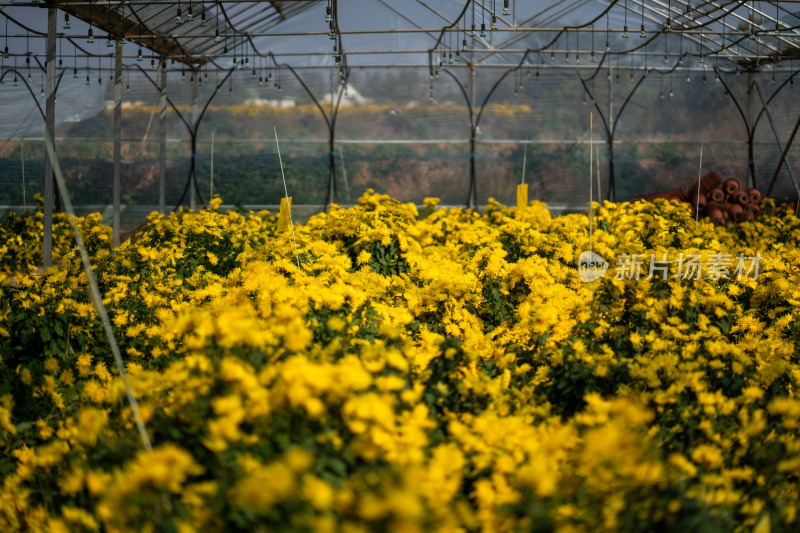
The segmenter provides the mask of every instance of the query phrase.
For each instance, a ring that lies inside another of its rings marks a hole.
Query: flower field
[[[295,228],[297,258],[291,232],[278,231],[276,214],[221,212],[218,198],[209,210],[150,217],[147,229],[112,252],[110,232],[97,215],[79,220],[153,448],[144,451],[101,323],[87,293],[87,282],[64,215],[56,215],[56,267],[28,275],[41,255],[41,213],[9,217],[0,230],[0,517],[1,531],[565,531],[796,531],[800,526],[800,394],[800,220],[766,199],[756,220],[720,227],[702,219],[697,227],[687,204],[664,201],[595,205],[592,250],[611,264],[605,277],[587,284],[578,276],[578,256],[590,247],[587,215],[552,217],[541,202],[520,210],[493,204],[483,212],[437,208],[433,199],[422,210],[370,192],[353,209],[334,208]],[[670,275],[639,276],[615,275],[617,257],[674,258]],[[723,275],[678,276],[678,259],[692,255],[710,264],[724,255],[733,259]],[[759,257],[758,272],[734,272],[738,256]]]

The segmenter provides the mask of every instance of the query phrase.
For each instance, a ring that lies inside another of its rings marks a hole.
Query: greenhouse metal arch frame
[[[397,9],[382,3],[413,25],[402,32],[416,36],[438,37],[427,50],[409,48],[392,50],[394,55],[424,54],[428,59],[432,85],[440,68],[457,81],[457,77],[443,66],[454,56],[470,58],[462,63],[471,70],[473,98],[461,87],[471,118],[475,101],[474,70],[482,66],[500,67],[515,55],[522,56],[499,76],[481,105],[477,117],[470,119],[470,183],[467,204],[476,208],[475,133],[482,111],[494,92],[509,74],[534,67],[544,69],[563,66],[530,63],[529,56],[545,53],[558,54],[595,57],[594,36],[605,34],[606,44],[599,66],[568,66],[578,71],[594,69],[592,78],[600,72],[608,56],[625,55],[636,59],[643,78],[654,70],[647,65],[648,59],[662,54],[647,48],[659,38],[664,40],[664,59],[674,61],[669,70],[699,70],[698,63],[683,65],[685,58],[698,59],[705,73],[704,59],[715,58],[714,73],[727,72],[718,66],[720,59],[732,65],[728,71],[756,72],[763,67],[789,60],[790,68],[780,67],[779,72],[790,74],[778,90],[797,74],[791,62],[799,56],[797,17],[778,2],[767,3],[775,8],[775,16],[757,8],[753,2],[658,2],[613,0],[597,7],[604,8],[584,23],[552,27],[525,26],[543,12],[568,8],[562,1],[519,23],[500,14],[494,3],[468,0],[451,19],[433,2],[418,2],[447,23],[438,30],[424,27]],[[76,47],[75,38],[93,38],[92,26],[107,32],[106,41],[114,46],[114,244],[119,245],[119,143],[122,53],[121,43],[128,40],[139,45],[139,60],[145,47],[158,60],[162,73],[162,136],[160,172],[164,177],[163,125],[166,95],[166,61],[177,61],[188,66],[196,81],[200,68],[234,72],[217,66],[215,58],[228,53],[230,41],[235,57],[263,57],[291,71],[318,106],[329,128],[329,184],[326,205],[336,200],[335,126],[342,90],[349,75],[348,58],[365,56],[381,58],[387,51],[381,49],[344,49],[346,39],[381,33],[380,29],[345,30],[341,25],[340,6],[346,3],[334,0],[325,21],[329,31],[272,31],[282,23],[323,3],[306,1],[262,2],[200,2],[200,11],[193,14],[203,21],[200,32],[167,31],[175,27],[174,14],[181,20],[181,2],[108,2],[72,1],[23,4],[4,3],[1,11],[8,21],[7,8],[24,6],[49,10],[46,37],[47,106],[44,112],[47,132],[52,133],[56,87],[56,40],[66,35],[55,32],[58,10],[90,23],[89,34],[67,37]],[[313,49],[282,53],[262,49],[258,39],[278,35],[286,37],[310,37],[327,34],[336,44],[333,55],[335,65],[320,68],[338,68],[342,81],[334,113],[329,117],[289,61],[279,63],[276,57],[313,58],[331,57],[331,52]],[[634,18],[641,16],[641,45],[618,50],[611,48],[612,37],[628,37],[629,27],[611,27],[611,14],[621,11]],[[45,265],[52,245],[49,229],[53,200],[52,179],[45,179]],[[478,35],[475,26],[476,9],[483,17],[490,16],[492,32],[511,35],[498,46],[486,39],[484,26]],[[610,129],[606,123],[609,150],[609,197],[614,198],[613,131],[619,125],[620,108]],[[699,49],[691,52],[668,50],[667,42],[676,36]],[[752,138],[758,121],[766,109],[774,94],[768,98],[752,127],[748,126],[749,162],[752,170]],[[522,48],[510,48],[522,39],[543,36],[546,42]],[[185,191],[198,192],[193,156],[192,169]],[[791,135],[775,174],[776,178],[796,135]],[[592,48],[580,47],[581,36],[591,38]],[[202,113],[191,130],[194,145]],[[584,0],[578,4],[587,9],[592,3]],[[26,38],[37,30],[26,27]],[[594,27],[605,19],[606,29]],[[99,56],[81,48],[85,56]],[[737,27],[727,22],[728,17],[738,22]],[[159,202],[163,209],[163,182]],[[726,90],[738,108],[732,91]],[[597,101],[591,96],[594,105],[602,113]],[[46,167],[45,176],[52,176],[52,171]],[[6,57],[23,55],[4,52]],[[20,27],[26,26],[22,22],[12,19]],[[470,10],[473,23],[468,29]],[[220,26],[226,38],[220,39]],[[500,61],[485,63],[499,57]],[[575,44],[571,49],[570,36]]]

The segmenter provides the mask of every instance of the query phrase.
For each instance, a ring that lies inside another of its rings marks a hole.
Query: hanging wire
[[[453,36],[452,29],[450,29],[447,33],[448,45],[447,43],[448,49],[448,62],[449,64],[453,64],[453,52],[452,54],[453,46]]]
[[[125,30],[125,25],[124,23],[126,19],[125,12],[125,4],[123,0],[121,14],[122,22],[120,26],[120,30],[121,32],[120,37],[120,41],[122,45],[127,44]],[[136,15],[132,6],[130,8],[132,17]]]
[[[476,19],[475,14],[475,3],[474,0],[471,4],[472,10],[472,14],[471,33],[471,37],[474,39],[476,36],[476,30],[475,23]]]
[[[444,58],[443,62],[445,65],[449,63],[448,55],[448,51],[451,50],[450,42],[450,32],[446,31],[444,35],[443,44],[444,54]]]
[[[666,22],[665,27],[665,31],[667,32],[671,31],[672,21],[672,19],[671,0],[668,0],[668,8]]]
[[[26,56],[25,60],[27,72],[27,81],[31,83],[30,64],[31,60],[30,56],[31,54],[29,46],[29,32],[26,28]]]
[[[714,60],[714,65],[715,77],[714,75],[715,82],[720,82],[718,66],[719,68],[719,57],[721,50],[715,53]],[[726,38],[726,15],[724,15],[722,19],[722,29],[721,48],[725,48]],[[726,92],[727,95],[727,89]]]
[[[674,96],[672,79],[674,70],[670,70],[669,75],[669,87],[668,96],[669,98],[673,98]]]
[[[89,0],[89,23],[88,38],[86,42],[90,44],[94,43],[93,34],[92,12],[93,12],[92,4],[92,0]]]
[[[481,26],[480,37],[486,37],[485,28],[486,30],[485,18],[485,14],[486,8],[482,4],[481,9]]]
[[[780,10],[779,3],[777,0],[774,2],[776,10],[775,21],[775,31],[776,35],[779,34],[780,28],[779,17],[780,19]]]
[[[151,56],[150,63],[150,69],[151,71],[155,71],[157,70],[156,61],[155,57]],[[151,32],[151,52],[155,50],[154,37],[154,36]]]
[[[215,34],[214,43],[219,43],[221,40],[219,28],[220,18],[220,8],[218,3],[217,6],[217,12],[215,26]]]
[[[71,29],[71,25],[69,13],[65,11],[64,16],[64,22],[63,29]],[[65,2],[65,7],[68,7],[68,1]]]
[[[624,7],[624,27],[623,38],[629,38],[629,33],[628,26],[627,22],[628,14],[627,0],[625,0]]]
[[[328,35],[330,40],[335,40],[336,38],[335,32],[336,28],[336,21],[334,18],[332,8],[332,1],[330,0],[328,2],[328,9],[329,13],[326,19],[328,23],[329,30]]]
[[[645,16],[644,12],[645,6],[645,2],[646,1],[642,0],[641,9],[641,27],[640,38],[646,38],[645,27]]]
[[[633,65],[633,56],[631,53],[630,58],[630,68],[629,83],[633,83],[634,82]]]
[[[450,64],[454,64],[453,50],[457,50],[457,34],[454,34],[452,27],[449,32],[449,54]]]
[[[514,79],[513,83],[514,91],[514,96],[517,97],[518,95],[518,91],[517,86],[519,78],[518,75],[518,70],[514,70]]]
[[[458,41],[459,41],[461,37],[460,28],[457,23],[456,30],[455,41],[456,57],[456,61],[459,62],[461,61],[461,49],[458,45]],[[465,40],[464,43],[466,42]]]
[[[700,47],[699,58],[699,63],[703,65],[704,65],[705,61],[704,60],[704,47],[703,42],[704,44],[703,28],[704,27],[700,26],[700,42],[699,49]]]
[[[112,29],[111,20],[111,0],[108,0],[107,17],[108,26],[106,47],[110,48],[114,46],[112,42],[112,38],[111,27]]]
[[[233,33],[232,37],[233,43],[232,47],[233,57],[233,68],[237,67],[237,58],[236,54],[237,54],[236,48],[237,48],[236,36],[236,32],[234,30]]]

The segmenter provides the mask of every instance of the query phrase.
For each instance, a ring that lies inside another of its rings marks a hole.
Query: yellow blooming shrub
[[[43,249],[44,229],[43,198],[37,194],[36,199],[40,209],[22,213],[11,212],[4,216],[0,228],[0,274],[13,275],[35,270],[43,262]],[[112,237],[111,229],[101,223],[102,217],[100,213],[94,213],[86,217],[78,217],[77,221],[88,249],[93,252],[110,245]],[[53,213],[53,252],[52,259],[54,263],[61,261],[71,250],[77,250],[68,217],[64,212]]]
[[[100,287],[153,448],[144,450],[65,219],[56,217],[57,265],[38,274],[28,267],[39,262],[41,213],[15,214],[4,221],[0,265],[0,530],[5,531],[642,531],[795,531],[800,500],[800,396],[800,221],[766,199],[759,220],[723,227],[695,221],[686,205],[664,201],[595,205],[591,243],[585,213],[552,217],[540,201],[518,210],[491,201],[484,212],[439,208],[433,198],[421,209],[369,191],[349,210],[336,206],[288,232],[279,231],[275,214],[222,212],[216,199],[209,210],[152,215],[138,237],[110,251],[108,231],[94,215],[81,220]],[[734,261],[724,276],[649,275],[645,258],[641,276],[625,275],[621,257]],[[610,263],[605,278],[581,282],[577,257],[590,248]],[[758,275],[735,275],[738,255],[760,258]]]

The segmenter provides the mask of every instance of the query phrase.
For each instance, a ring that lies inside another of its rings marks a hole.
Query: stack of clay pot
[[[759,204],[762,196],[758,189],[752,188],[745,190],[741,189],[740,184],[737,179],[731,178],[723,181],[713,172],[701,179],[699,197],[696,184],[689,192],[688,198],[693,208],[699,207],[700,214],[706,216],[717,224],[723,224],[754,220],[760,212]]]
[[[690,203],[693,213],[698,207],[701,216],[706,216],[716,223],[721,224],[735,223],[748,220],[754,220],[760,212],[759,204],[762,196],[759,190],[754,187],[743,191],[738,180],[732,178],[723,180],[715,171],[711,171],[701,178],[698,185],[697,181],[687,190],[681,187],[668,192],[640,196],[633,199],[653,201],[657,198],[671,199]]]

